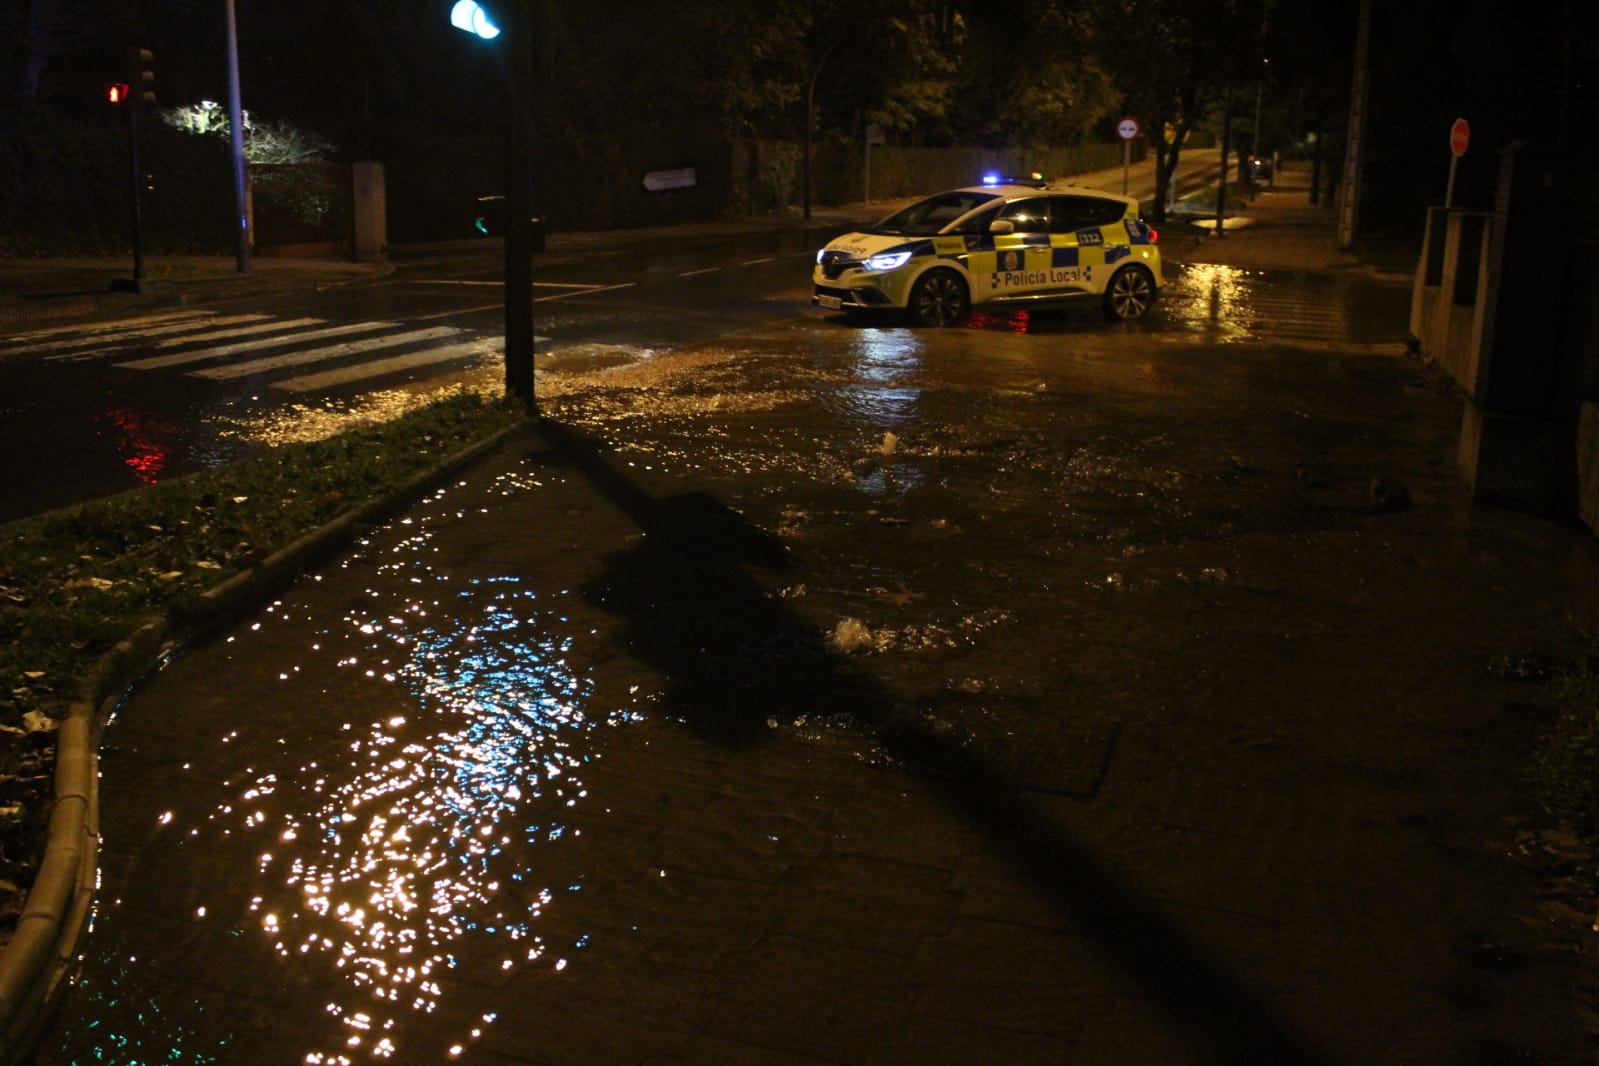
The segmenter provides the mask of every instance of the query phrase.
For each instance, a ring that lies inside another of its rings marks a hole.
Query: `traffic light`
[[[476,0],[458,0],[451,9],[450,20],[454,27],[475,35],[484,40],[491,40],[500,35],[501,29],[497,24],[494,12]]]
[[[127,83],[108,83],[105,88],[106,101],[114,106],[121,106],[127,101],[129,94],[129,87]]]
[[[155,75],[152,69],[153,53],[148,49],[135,46],[128,49],[128,66],[129,84],[123,87],[125,93],[124,97],[137,111],[156,105],[156,96],[154,91]]]

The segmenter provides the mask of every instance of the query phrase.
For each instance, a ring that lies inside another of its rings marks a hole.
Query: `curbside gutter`
[[[105,725],[130,686],[187,639],[217,628],[276,588],[346,546],[361,529],[399,511],[444,478],[497,449],[535,424],[535,415],[448,456],[381,497],[342,514],[276,552],[203,592],[197,601],[147,621],[99,659],[86,682],[87,697],[71,703],[57,730],[54,793],[43,858],[12,937],[0,950],[0,1063],[21,1063],[36,1049],[76,964],[80,940],[87,929],[98,879],[99,797],[98,748]]]

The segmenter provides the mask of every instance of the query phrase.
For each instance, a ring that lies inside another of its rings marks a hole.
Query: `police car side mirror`
[[[994,220],[989,227],[989,232],[993,234],[997,234],[1001,235],[1014,233],[1015,229],[1014,223],[1008,220]]]

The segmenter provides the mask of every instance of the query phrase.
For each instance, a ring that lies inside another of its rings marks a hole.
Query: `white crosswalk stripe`
[[[115,364],[120,367],[135,369],[155,369],[208,360],[214,358],[280,346],[284,339],[278,335],[201,350],[195,353],[181,353],[129,361]],[[297,333],[293,339],[297,342],[321,339],[394,327],[398,324],[391,322],[362,322],[353,324]]]
[[[484,338],[480,340],[393,357],[358,366],[328,371],[288,379],[277,383],[278,388],[295,392],[314,391],[348,383],[356,378],[357,371],[369,374],[386,374],[452,360],[481,357],[499,353],[502,342],[499,338]]]
[[[66,337],[29,345],[28,350],[34,352],[56,352],[48,358],[79,360],[89,358],[153,338],[162,338],[177,334],[186,334],[195,329],[198,320],[186,319],[181,321],[156,323],[146,326],[131,326],[121,332],[96,329],[86,336]],[[202,320],[205,326],[257,323],[270,317],[260,313]]]
[[[60,326],[0,338],[0,358],[30,355],[44,361],[105,361],[121,370],[183,373],[188,377],[220,382],[262,376],[274,387],[299,393],[352,385],[363,381],[453,362],[467,362],[496,354],[504,342],[496,335],[485,335],[454,326],[431,325],[413,329],[403,322],[384,320],[332,323],[320,317],[278,317],[265,314],[224,315],[193,310],[143,316],[81,326]],[[283,371],[319,367],[316,372],[283,377]],[[385,353],[381,358],[359,358],[373,353]]]
[[[461,331],[451,327],[434,327],[425,329],[367,339],[210,368],[192,371],[190,375],[215,380],[224,380],[256,374],[282,368],[327,361],[363,352],[395,347],[406,344],[458,336]]]
[[[214,312],[195,310],[185,310],[161,314],[149,315],[98,322],[91,326],[69,325],[57,326],[11,335],[3,339],[5,343],[26,342],[67,335],[118,333],[137,328],[147,334],[151,331],[147,328],[176,321],[180,328],[196,319],[212,316]]]

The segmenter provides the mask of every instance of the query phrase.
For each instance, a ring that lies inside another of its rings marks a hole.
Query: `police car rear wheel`
[[[920,325],[934,327],[954,326],[963,320],[969,308],[969,295],[963,279],[951,270],[933,270],[923,275],[914,285],[909,302],[909,309],[915,321]]]
[[[1155,289],[1152,277],[1143,267],[1132,266],[1124,269],[1114,276],[1104,294],[1104,312],[1108,319],[1127,321],[1142,317],[1154,301]]]

